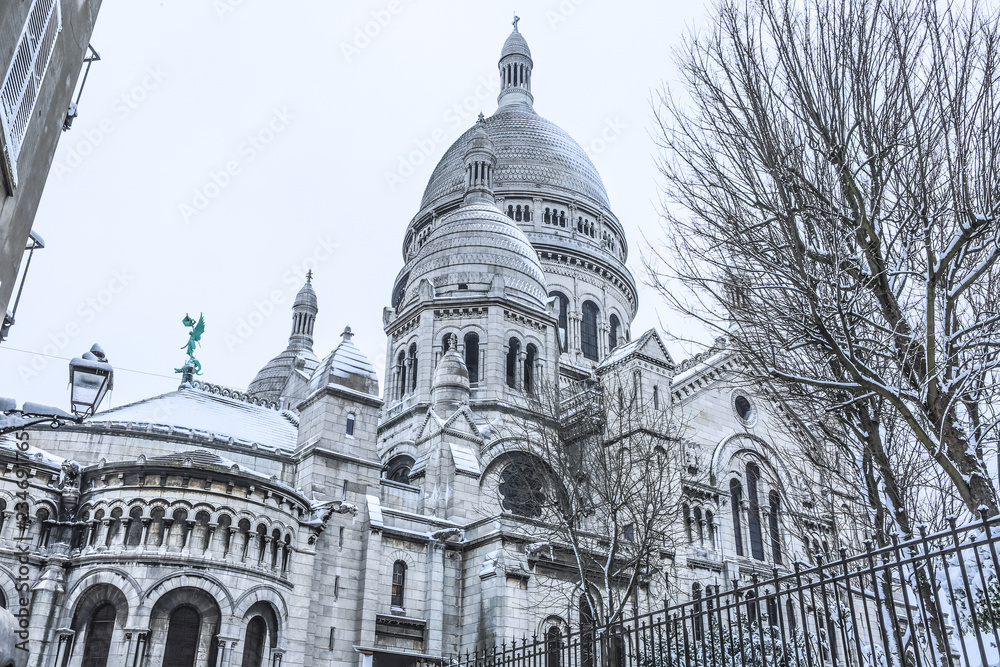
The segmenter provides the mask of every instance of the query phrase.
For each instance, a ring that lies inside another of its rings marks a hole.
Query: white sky
[[[382,373],[385,344],[381,315],[402,262],[401,241],[436,161],[482,110],[488,116],[496,109],[496,64],[516,7],[534,62],[532,86],[537,113],[559,124],[587,150],[602,176],[614,210],[628,233],[632,274],[642,284],[643,232],[651,240],[659,238],[658,175],[654,166],[650,96],[662,81],[675,79],[671,50],[687,27],[706,12],[701,3],[577,0],[519,3],[400,0],[278,3],[261,0],[104,1],[92,42],[103,58],[92,67],[72,131],[62,134],[35,223],[48,247],[35,253],[10,339],[0,345],[0,395],[68,408],[68,360],[100,342],[116,370],[115,391],[103,409],[176,389],[188,334],[180,319],[203,312],[207,326],[198,355],[207,381],[244,389],[265,362],[285,348],[290,328],[290,307],[307,268],[313,268],[319,304],[314,350],[321,359],[338,343],[341,330],[349,323],[359,346]],[[640,287],[640,309],[632,334],[661,325],[681,337],[690,332],[650,289]],[[673,342],[676,357],[692,352]]]

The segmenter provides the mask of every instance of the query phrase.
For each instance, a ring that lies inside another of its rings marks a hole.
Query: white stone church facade
[[[533,110],[531,51],[516,27],[501,50],[499,109],[480,120],[445,152],[403,237],[404,263],[382,320],[388,340],[383,384],[346,329],[341,344],[321,360],[311,349],[319,302],[309,282],[298,292],[288,347],[261,370],[245,392],[193,381],[175,391],[98,414],[79,425],[30,429],[25,452],[11,435],[0,441],[0,593],[8,610],[26,609],[33,667],[228,667],[432,664],[454,653],[508,638],[572,631],[582,621],[571,572],[560,575],[531,556],[519,506],[504,496],[503,474],[511,465],[544,465],[526,444],[502,435],[501,423],[526,416],[526,398],[546,387],[573,388],[611,373],[630,379],[655,410],[684,411],[688,480],[677,499],[688,518],[675,527],[682,539],[662,556],[662,571],[645,583],[635,605],[642,611],[806,558],[804,545],[832,541],[834,525],[806,503],[808,483],[786,465],[805,433],[774,399],[739,385],[739,360],[721,343],[695,358],[675,364],[655,331],[635,335],[629,330],[638,306],[634,280],[626,266],[628,245],[596,169],[575,140]]]

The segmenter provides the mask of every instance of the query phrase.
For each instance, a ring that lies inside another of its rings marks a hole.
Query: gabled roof
[[[614,366],[633,356],[641,356],[661,363],[666,366],[673,367],[674,361],[665,347],[659,335],[654,329],[650,329],[633,341],[616,347],[597,367],[598,371]]]
[[[269,449],[294,450],[298,429],[284,412],[256,401],[237,391],[200,383],[195,386],[183,387],[175,391],[96,414],[83,423],[82,428],[106,427],[111,426],[136,430],[166,433],[188,433],[237,441],[246,444],[257,444]]]

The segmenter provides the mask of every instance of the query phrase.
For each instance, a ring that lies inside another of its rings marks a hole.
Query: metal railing
[[[1000,539],[1000,516],[988,520],[985,515],[978,521],[958,528],[953,518],[947,531],[929,535],[921,529],[920,537],[876,549],[867,543],[865,551],[850,556],[844,549],[834,561],[817,554],[817,565],[808,568],[796,562],[791,572],[762,580],[753,574],[748,582],[732,581],[728,590],[705,589],[706,594],[609,627],[576,627],[571,633],[556,625],[544,630],[544,636],[518,639],[452,656],[448,663],[457,667],[876,667],[984,667],[1000,665],[1000,563],[997,544]]]

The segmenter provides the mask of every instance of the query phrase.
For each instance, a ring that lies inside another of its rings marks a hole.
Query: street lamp
[[[71,409],[74,414],[82,418],[94,414],[108,391],[113,388],[113,367],[108,363],[104,352],[100,346],[96,344],[80,358],[75,358],[70,361]]]

